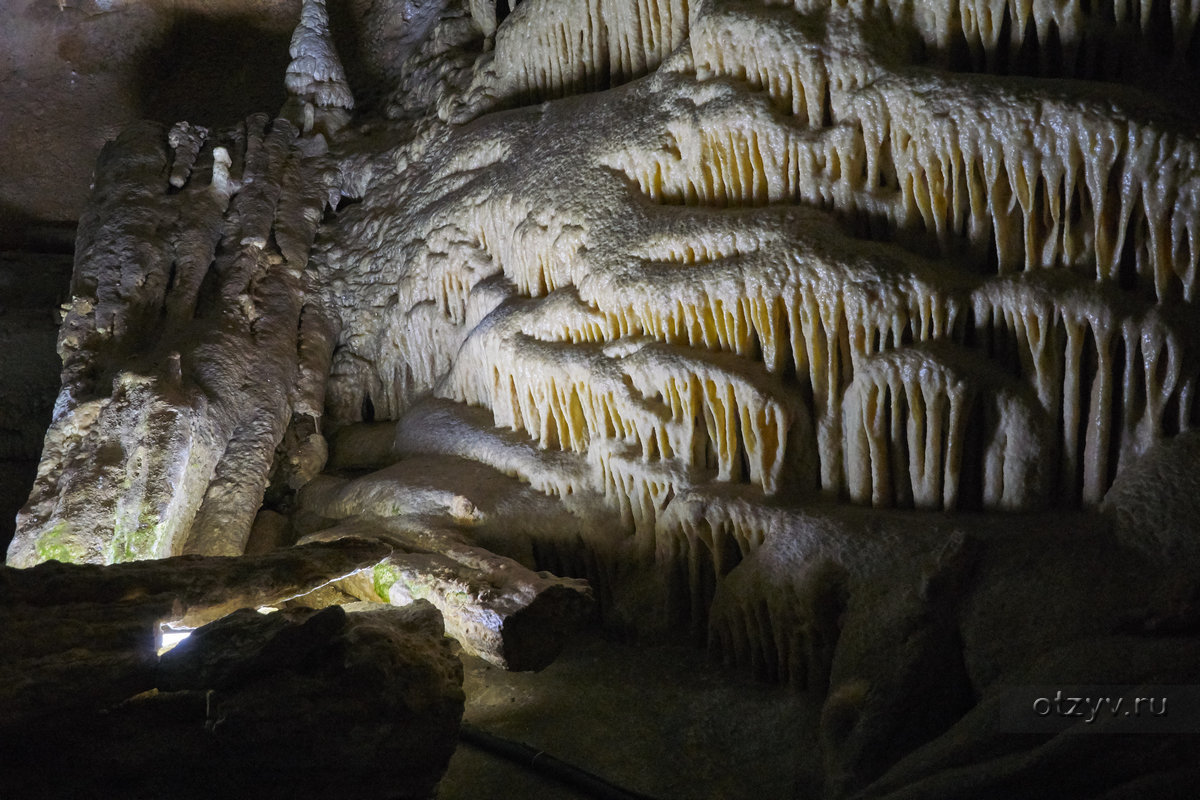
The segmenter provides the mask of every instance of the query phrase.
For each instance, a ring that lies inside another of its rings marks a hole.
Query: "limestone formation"
[[[294,416],[311,415],[322,403],[296,393],[322,389],[301,377],[329,331],[319,321],[320,309],[306,300],[304,267],[328,194],[329,171],[319,153],[307,152],[291,124],[259,115],[232,130],[202,138],[180,125],[170,135],[148,122],[128,130],[101,154],[90,211],[81,222],[70,302],[58,337],[63,379],[35,488],[18,525],[39,535],[14,539],[8,562],[19,567],[47,559],[107,563],[181,553],[240,554],[264,494],[275,452]]]
[[[416,600],[428,600],[443,613],[447,634],[458,641],[467,652],[509,670],[541,670],[555,659],[569,636],[582,627],[593,611],[593,594],[588,582],[535,571],[471,543],[495,523],[495,509],[478,507],[465,495],[438,489],[434,467],[418,457],[375,474],[372,481],[350,482],[323,477],[309,484],[300,498],[302,514],[320,521],[321,529],[302,537],[301,541],[328,541],[350,536],[382,540],[394,550],[368,574],[361,573],[340,583],[342,589],[365,600],[404,606]],[[428,521],[441,507],[461,525],[458,529],[432,527]],[[467,493],[486,495],[487,475],[476,472]],[[505,482],[504,476],[491,476],[495,483]]]
[[[526,0],[511,7],[474,0],[368,4],[359,37],[361,72],[340,69],[324,4],[307,0],[293,42],[286,121],[254,116],[233,132],[133,127],[105,151],[80,233],[70,305],[60,338],[64,383],[35,486],[8,559],[21,566],[51,558],[107,562],[191,552],[240,554],[257,516],[263,543],[364,533],[398,546],[371,599],[432,598],[471,648],[506,663],[520,660],[473,620],[514,616],[557,593],[564,617],[574,617],[580,587],[536,570],[589,579],[604,619],[645,632],[684,630],[725,658],[825,696],[821,735],[829,796],[952,796],[956,780],[981,795],[1035,782],[1077,750],[1054,737],[996,756],[981,717],[1003,680],[1049,679],[1107,642],[1119,656],[1090,662],[1131,680],[1185,680],[1197,630],[1190,612],[1199,562],[1189,501],[1200,384],[1200,38],[1196,0],[838,0]],[[1185,779],[1186,767],[1171,755],[1108,765],[1112,786]],[[1039,549],[1080,560],[1060,582],[1035,560]],[[372,98],[351,117],[353,96]]]
[[[283,113],[306,134],[312,133],[333,134],[345,125],[354,106],[354,100],[331,37],[328,14],[323,0],[305,0],[302,6],[300,20],[292,38],[290,49],[292,60],[285,75],[285,85],[290,97]]]

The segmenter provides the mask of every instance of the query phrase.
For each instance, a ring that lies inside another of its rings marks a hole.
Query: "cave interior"
[[[1199,0],[260,0],[5,0],[0,53],[0,545],[0,797],[328,797],[360,792],[396,798],[913,798],[1194,798],[1200,790],[1200,48]]]

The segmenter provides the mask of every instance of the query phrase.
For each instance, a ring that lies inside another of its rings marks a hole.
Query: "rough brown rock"
[[[24,567],[48,558],[99,563],[191,553],[233,555],[242,553],[266,489],[276,451],[294,417],[320,415],[320,385],[300,380],[322,339],[319,308],[307,304],[304,271],[315,229],[328,198],[324,162],[288,122],[256,114],[235,129],[208,135],[202,143],[168,135],[161,127],[147,123],[130,128],[102,152],[89,211],[81,221],[71,299],[59,337],[63,381],[34,490],[20,518],[9,562]],[[292,455],[300,475],[319,469],[307,452]],[[323,464],[323,446],[298,438]],[[172,172],[172,163],[183,156],[190,167]]]
[[[429,798],[454,748],[462,709],[461,668],[435,608],[421,601],[402,608],[374,604],[348,613],[341,605],[320,610],[298,607],[265,614],[252,607],[300,594],[377,562],[388,550],[378,543],[344,542],[305,546],[265,557],[234,559],[188,557],[109,567],[50,564],[24,571],[4,568],[0,593],[0,721],[0,795],[13,798],[92,796],[141,798],[242,796],[289,797],[346,792],[408,798]],[[156,652],[160,624],[194,622],[219,615],[160,658]],[[251,607],[229,612],[232,598]]]

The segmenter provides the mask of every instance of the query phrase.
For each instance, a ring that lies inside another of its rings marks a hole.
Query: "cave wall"
[[[300,9],[276,3],[257,10],[253,28],[222,6],[29,4],[21,25],[56,36],[57,50],[12,48],[21,80],[71,86],[87,55],[122,45],[90,73],[92,92],[65,91],[55,130],[80,136],[78,97],[104,98],[111,117],[152,109],[162,125],[128,133],[107,147],[96,170],[59,343],[63,380],[39,480],[23,521],[23,561],[77,539],[89,559],[165,555],[187,547],[241,550],[261,499],[288,513],[332,436],[335,466],[415,456],[471,460],[518,482],[523,493],[557,499],[577,521],[574,534],[608,552],[610,521],[628,534],[621,556],[660,562],[712,563],[718,582],[792,512],[810,505],[999,512],[1098,508],[1115,478],[1158,442],[1189,429],[1196,419],[1196,189],[1194,17],[1185,5],[914,4],[578,3],[557,17],[528,0],[501,21],[490,4],[314,5],[291,40],[285,104],[237,60],[249,50],[276,52]],[[304,318],[310,331],[284,335],[299,362],[276,376],[290,394],[250,392],[231,375],[267,374],[230,350],[230,324],[260,347],[266,324],[295,329]],[[277,266],[296,277],[285,314],[258,280]],[[356,456],[355,426],[386,422],[392,445]],[[29,220],[62,221],[75,206],[45,207],[41,190],[22,207]],[[297,131],[242,112],[274,101]],[[287,405],[265,429],[234,408]],[[198,42],[220,43],[221,79],[201,52]],[[509,510],[536,541],[541,514]],[[132,525],[146,546],[114,545]],[[18,156],[12,170],[26,181],[41,179]],[[156,430],[154,402],[178,428]],[[353,513],[343,509],[306,508],[316,519]],[[138,441],[159,441],[148,467]],[[176,383],[187,401],[164,395]]]
[[[285,94],[277,77],[287,64],[287,44],[300,7],[294,0],[243,3],[200,0],[193,2],[129,2],[122,0],[5,0],[3,11],[6,21],[0,36],[5,78],[0,84],[0,102],[6,110],[0,123],[0,156],[5,166],[0,191],[0,248],[61,248],[74,238],[66,229],[78,218],[86,202],[91,173],[101,146],[134,119],[150,118],[169,125],[180,119],[202,120],[212,124],[232,121],[263,108],[277,108]]]
[[[1188,2],[652,2],[524,0],[503,17],[487,2],[324,5],[310,0],[278,74],[288,92],[260,114],[152,103],[165,117],[106,138],[81,233],[59,346],[65,370],[39,473],[8,558],[22,567],[49,558],[98,562],[245,551],[270,521],[278,544],[363,533],[396,543],[467,541],[532,567],[589,579],[608,623],[645,634],[681,633],[759,674],[828,694],[824,735],[832,793],[913,784],[989,750],[972,714],[1001,681],[1063,675],[1185,681],[1193,641],[1154,638],[1162,621],[1194,633],[1194,448],[1200,351],[1196,338],[1200,143],[1196,136],[1197,6]],[[959,724],[979,751],[908,752]],[[939,712],[911,727],[890,723],[910,696],[933,697]],[[1024,761],[972,779],[1033,780],[1044,773]],[[1067,559],[1067,572],[1051,570],[1040,557]]]

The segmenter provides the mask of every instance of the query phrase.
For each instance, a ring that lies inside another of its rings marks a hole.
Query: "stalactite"
[[[345,327],[332,361],[328,414],[338,423],[396,418],[406,452],[434,452],[484,462],[561,502],[595,502],[632,553],[651,554],[671,577],[671,605],[692,632],[767,674],[799,676],[813,670],[812,620],[799,620],[752,593],[708,620],[713,599],[738,581],[740,565],[803,527],[794,516],[813,499],[883,508],[1014,510],[1096,505],[1118,473],[1155,442],[1193,426],[1198,369],[1194,349],[1200,154],[1188,114],[1144,90],[1157,76],[1191,68],[1197,4],[1042,2],[1027,0],[649,3],[632,0],[579,0],[561,8],[526,0],[498,27],[483,30],[474,69],[449,127],[435,126],[346,179],[363,198],[338,216],[336,237],[313,258]],[[549,562],[607,575],[618,560],[608,539],[583,559],[557,540],[540,551]],[[1143,55],[1169,22],[1175,51],[1094,75],[1095,48]],[[434,406],[456,442],[417,432]],[[260,146],[231,148],[234,180]]]
[[[689,0],[573,0],[567,8],[540,0],[525,0],[495,33],[496,45],[494,59],[485,70],[480,70],[470,92],[485,98],[484,103],[531,102],[601,89],[628,82],[653,70],[686,39],[688,30]]]

